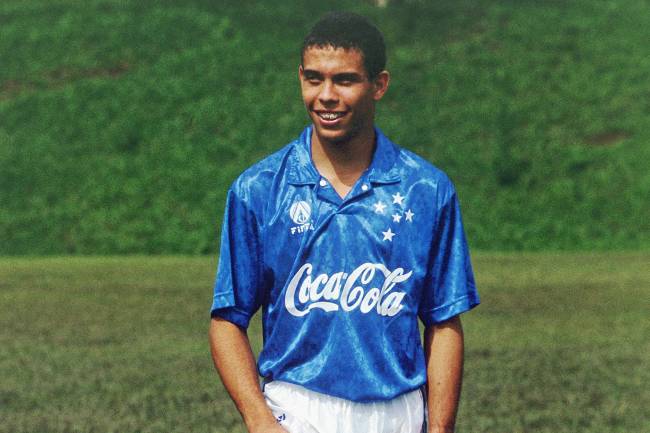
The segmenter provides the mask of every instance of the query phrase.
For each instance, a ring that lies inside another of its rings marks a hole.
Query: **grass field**
[[[237,413],[221,386],[211,364],[207,344],[208,313],[215,260],[204,258],[58,258],[39,259],[0,258],[0,432],[244,432]],[[650,382],[650,324],[648,317],[650,294],[649,253],[526,255],[482,253],[474,258],[483,304],[464,318],[467,343],[466,375],[459,418],[459,433],[552,432],[634,433],[649,432]],[[260,326],[256,320],[250,332],[259,346]]]
[[[646,0],[571,1],[413,0],[392,1],[388,8],[376,8],[367,1],[348,0],[271,2],[231,0],[1,0],[0,9],[0,255],[215,254],[215,227],[219,227],[227,188],[243,169],[295,138],[308,121],[300,96],[297,78],[300,42],[319,14],[331,9],[351,10],[368,16],[382,28],[387,39],[391,88],[378,106],[377,124],[397,143],[418,153],[447,172],[458,188],[469,240],[481,250],[650,250],[650,145],[650,3]]]

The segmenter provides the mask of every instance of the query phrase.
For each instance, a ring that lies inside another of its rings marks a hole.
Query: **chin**
[[[329,130],[315,127],[315,132],[321,141],[326,141],[330,143],[338,143],[348,141],[350,140],[351,136],[348,132],[339,130]]]
[[[325,128],[318,124],[316,120],[313,124],[315,134],[316,134],[321,141],[325,141],[333,144],[345,142],[350,140],[355,136],[354,131],[352,131],[347,128],[341,128],[331,129]]]

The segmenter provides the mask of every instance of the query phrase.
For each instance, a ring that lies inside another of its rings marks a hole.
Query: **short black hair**
[[[386,61],[386,51],[384,39],[379,29],[365,17],[354,13],[346,12],[330,12],[319,19],[304,40],[301,51],[301,64],[304,60],[304,54],[307,49],[314,46],[321,48],[328,47],[359,50],[362,55],[366,71],[369,79],[375,79],[379,73],[385,69]]]

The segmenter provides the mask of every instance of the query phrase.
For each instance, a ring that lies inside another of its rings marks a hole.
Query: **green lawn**
[[[418,153],[447,172],[458,188],[469,240],[481,250],[650,250],[650,43],[650,3],[646,0],[571,1],[401,0],[381,9],[357,0],[257,2],[236,0],[1,0],[0,11],[0,255],[214,254],[226,190],[243,169],[294,139],[308,122],[300,96],[297,75],[300,41],[320,14],[331,9],[353,10],[371,18],[385,32],[392,86],[378,106],[377,123],[394,142]]]
[[[208,313],[215,260],[207,258],[136,257],[122,258],[58,258],[39,259],[5,258],[0,260],[0,432],[244,432],[237,412],[223,390],[211,364],[207,344]],[[459,433],[557,432],[648,432],[650,342],[650,323],[647,318],[650,296],[650,253],[526,255],[481,253],[474,258],[483,305],[464,317],[467,342],[466,372],[458,428]],[[259,345],[260,327],[256,320],[252,329],[253,340]]]

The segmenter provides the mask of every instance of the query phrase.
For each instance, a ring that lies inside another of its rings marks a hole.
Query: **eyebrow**
[[[333,76],[334,81],[359,81],[363,80],[363,78],[360,74],[352,72],[348,72],[344,73],[336,74]]]
[[[343,72],[334,75],[333,78],[334,81],[359,81],[363,80],[363,76],[355,72]],[[307,78],[318,78],[324,76],[319,71],[308,69],[303,69],[303,75]]]
[[[315,70],[305,69],[303,69],[303,75],[306,77],[318,77],[322,75],[321,73]]]

